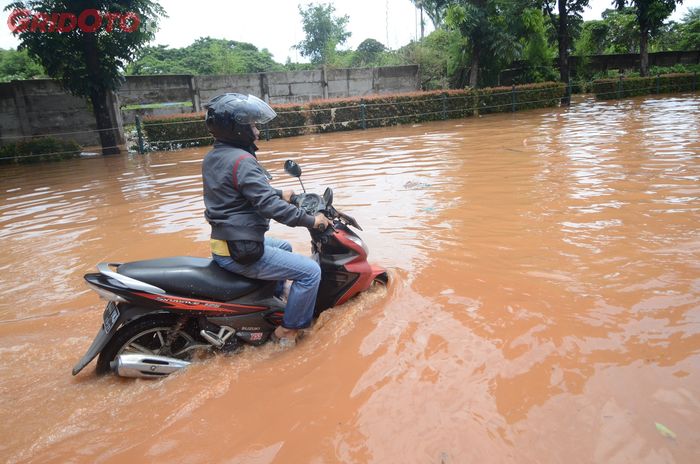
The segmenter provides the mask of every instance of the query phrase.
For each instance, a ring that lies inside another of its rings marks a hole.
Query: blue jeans
[[[313,316],[316,298],[321,278],[321,271],[319,266],[314,260],[301,255],[292,253],[292,246],[287,241],[271,238],[265,238],[265,248],[263,256],[255,263],[244,265],[237,263],[230,257],[213,254],[213,258],[219,266],[231,272],[255,279],[274,281],[279,281],[275,292],[277,296],[281,295],[284,287],[284,280],[293,280],[284,314],[282,326],[289,329],[299,329],[308,327],[311,323]]]

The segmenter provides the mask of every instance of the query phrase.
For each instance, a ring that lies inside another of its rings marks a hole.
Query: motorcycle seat
[[[116,271],[120,274],[156,286],[171,294],[195,298],[202,298],[226,302],[246,295],[272,282],[247,278],[241,275],[230,272],[220,267],[211,259],[195,257],[170,257],[158,259],[138,261],[121,264]]]

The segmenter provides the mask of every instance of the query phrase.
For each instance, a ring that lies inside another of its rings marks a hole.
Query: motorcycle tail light
[[[99,295],[103,299],[108,301],[119,302],[123,303],[128,301],[120,296],[116,294],[91,283],[86,284]]]

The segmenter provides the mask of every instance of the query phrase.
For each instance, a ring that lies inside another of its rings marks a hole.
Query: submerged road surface
[[[376,289],[324,314],[296,349],[284,351],[269,346],[205,360],[168,379],[152,381],[94,377],[94,363],[75,378],[69,373],[100,327],[103,303],[81,280],[99,261],[125,261],[176,255],[208,256],[208,227],[202,215],[200,164],[206,149],[0,168],[0,462],[171,462],[175,463],[362,462],[391,463],[700,462],[700,96],[689,95],[598,103],[586,98],[567,108],[261,142],[260,157],[279,188],[299,188],[281,169],[288,157],[301,164],[307,189],[319,192],[333,186],[336,206],[359,219],[372,261],[392,269],[389,289]],[[270,233],[290,240],[298,252],[309,254],[307,231],[275,225]]]

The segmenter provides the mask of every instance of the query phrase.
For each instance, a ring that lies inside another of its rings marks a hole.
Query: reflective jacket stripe
[[[255,157],[249,154],[241,154],[243,155],[239,156],[234,165],[232,170],[234,187],[238,192],[238,184],[237,175],[238,167],[241,161],[246,158],[253,158]]]

